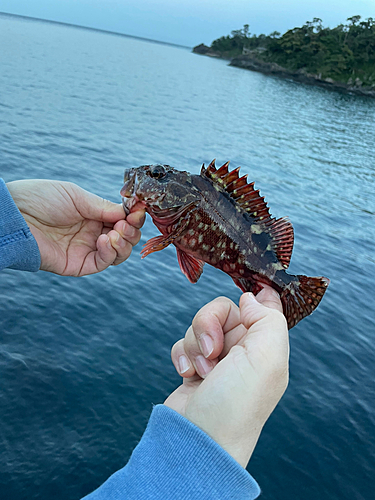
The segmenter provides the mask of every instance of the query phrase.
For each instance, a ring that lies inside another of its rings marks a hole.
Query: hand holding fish
[[[144,207],[134,206],[130,214],[126,217],[122,206],[101,198],[82,189],[73,183],[48,180],[23,180],[8,183],[7,187],[17,206],[27,223],[38,244],[41,256],[41,269],[61,275],[74,276],[84,276],[102,271],[111,265],[118,265],[129,257],[133,246],[137,244],[140,238],[140,228],[143,224],[145,216]]]
[[[167,398],[165,404],[185,417],[203,430],[245,468],[253,452],[263,426],[282,396],[288,384],[289,341],[287,324],[282,312],[282,306],[278,294],[269,286],[265,285],[263,290],[255,297],[252,293],[242,294],[239,308],[229,299],[221,297],[204,306],[196,315],[184,338],[175,344],[172,349],[172,360],[177,370],[184,378],[183,384]]]

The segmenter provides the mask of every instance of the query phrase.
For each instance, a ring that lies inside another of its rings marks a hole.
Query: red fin
[[[228,173],[228,162],[223,165],[219,170],[216,170],[214,160],[206,170],[202,166],[201,175],[210,179],[215,184],[228,193],[231,197],[245,211],[254,218],[255,222],[271,223],[274,219],[272,219],[265,201],[264,198],[259,195],[259,191],[254,189],[254,183],[247,184],[247,174],[240,178],[239,175],[239,168],[238,168]]]
[[[203,162],[200,173],[201,176],[211,178],[212,174],[213,174],[217,171],[215,165],[215,159],[213,159],[210,163],[207,168],[205,168],[205,164]]]
[[[247,177],[247,173],[245,176],[239,177],[229,184],[226,185],[225,190],[229,193],[231,193],[231,196],[235,199],[240,196],[241,193],[237,193],[241,190],[242,187],[242,192],[245,193],[248,191]],[[227,178],[225,181],[227,182]]]
[[[279,218],[281,219],[274,220],[269,227],[269,231],[273,241],[273,247],[276,253],[277,257],[284,267],[284,268],[288,268],[290,261],[292,253],[294,241],[294,234],[293,227],[290,221],[286,218]]]
[[[237,179],[239,178],[239,175],[240,167],[238,167],[227,174],[226,178],[226,182],[228,186]]]
[[[309,315],[314,311],[320,302],[329,284],[329,279],[322,277],[310,277],[299,275],[297,277],[299,281],[291,281],[287,287],[282,292],[280,296],[283,304],[283,310],[288,324],[288,328],[290,329],[297,324],[300,320]]]
[[[144,246],[141,252],[142,258],[142,259],[146,257],[148,255],[154,252],[162,250],[165,248],[172,242],[170,236],[160,235],[155,237],[154,237],[147,241]]]
[[[183,251],[177,248],[177,256],[178,260],[181,270],[185,275],[191,283],[196,283],[201,275],[203,271],[204,262],[189,255]]]
[[[228,171],[229,161],[224,164],[215,172],[214,176],[216,176],[220,178],[224,178],[228,175]]]

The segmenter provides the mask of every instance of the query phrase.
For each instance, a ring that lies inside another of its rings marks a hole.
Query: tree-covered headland
[[[347,84],[368,87],[375,89],[375,20],[369,18],[363,21],[360,16],[354,16],[347,19],[347,24],[341,24],[332,29],[324,27],[321,19],[316,18],[300,27],[293,28],[282,35],[278,32],[274,32],[269,35],[259,35],[251,34],[248,25],[239,30],[232,31],[231,35],[224,36],[212,42],[209,55],[213,55],[230,59],[240,55],[269,63],[275,63],[289,71],[303,73],[307,75],[318,75],[320,80],[331,80]]]

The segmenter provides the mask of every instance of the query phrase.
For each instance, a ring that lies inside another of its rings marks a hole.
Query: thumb
[[[115,224],[117,221],[125,219],[125,213],[122,204],[117,204],[82,189],[77,186],[73,186],[77,189],[74,195],[76,207],[84,218]]]
[[[240,318],[241,322],[247,330],[251,328],[254,324],[261,320],[265,318],[269,312],[269,308],[264,305],[258,301],[254,294],[250,292],[246,292],[241,296],[239,304],[240,310]]]

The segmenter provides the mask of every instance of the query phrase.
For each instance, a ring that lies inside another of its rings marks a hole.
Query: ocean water
[[[189,50],[94,31],[0,15],[0,176],[9,181],[24,178],[46,178],[72,181],[93,192],[118,202],[124,168],[158,161],[198,174],[202,162],[231,160],[232,167],[241,166],[265,196],[274,217],[289,216],[295,228],[295,243],[290,272],[328,276],[332,282],[318,310],[291,331],[290,383],[287,392],[268,421],[248,467],[263,489],[263,500],[369,500],[375,497],[375,309],[374,292],[375,190],[374,186],[375,100],[336,93],[227,66],[227,62],[194,55]],[[2,272],[0,276],[0,496],[1,500],[77,499],[94,489],[126,462],[144,430],[153,404],[161,403],[180,382],[170,360],[170,347],[183,336],[197,310],[220,293],[238,302],[240,293],[229,277],[207,265],[199,282],[192,286],[180,272],[173,247],[140,260],[141,245],[158,232],[148,218],[139,244],[126,263],[98,275],[77,279],[40,273]]]

